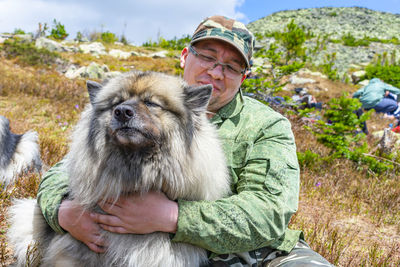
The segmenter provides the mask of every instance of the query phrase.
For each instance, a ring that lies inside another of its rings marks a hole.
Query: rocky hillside
[[[316,37],[306,41],[305,45],[309,51],[314,49],[316,45],[318,37],[329,35],[328,36],[323,48],[310,56],[314,65],[321,65],[329,54],[336,53],[336,57],[335,66],[342,76],[350,69],[361,69],[378,56],[386,52],[390,56],[393,51],[397,51],[396,60],[400,60],[400,47],[399,43],[387,41],[392,39],[399,41],[400,31],[400,14],[396,14],[374,11],[366,8],[354,7],[337,8],[327,7],[325,8],[316,8],[292,10],[278,12],[255,21],[248,24],[248,28],[255,33],[262,34],[283,31],[285,26],[293,19],[296,24],[313,33]],[[379,39],[376,41],[371,41],[367,46],[347,46],[340,42],[341,38],[349,33],[356,38],[361,39],[367,37]],[[275,41],[273,37],[266,37],[258,41],[258,46],[266,46]]]
[[[365,36],[375,37],[381,39],[389,39],[395,36],[400,36],[400,14],[395,14],[370,10],[370,9],[358,7],[349,7],[339,8],[327,7],[325,8],[315,8],[292,10],[277,12],[253,22],[247,25],[252,32],[262,33],[282,30],[282,25],[287,25],[293,18],[297,24],[305,27],[305,29],[310,30],[316,34],[331,34],[333,38],[339,38],[350,31],[355,36],[361,38]]]

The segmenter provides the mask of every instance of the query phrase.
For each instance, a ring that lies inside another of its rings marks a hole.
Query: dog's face
[[[190,142],[193,129],[193,116],[200,112],[205,112],[212,90],[212,86],[191,87],[186,85],[181,79],[154,72],[133,72],[112,80],[103,86],[89,81],[87,84],[96,122],[101,125],[100,128],[106,129],[105,133],[110,138],[112,143],[125,148],[137,150],[144,150],[162,145],[170,136],[178,134],[186,142]]]

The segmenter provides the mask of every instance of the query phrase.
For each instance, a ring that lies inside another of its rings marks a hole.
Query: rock
[[[103,64],[102,66],[94,62],[93,62],[85,69],[87,70],[83,73],[83,77],[85,78],[94,79],[103,79],[105,75],[105,70],[109,69],[108,68],[106,65],[106,69]]]
[[[71,65],[68,69],[65,74],[66,77],[70,79],[74,79],[78,78],[83,77],[83,73],[86,71],[86,67],[77,68],[75,65]]]
[[[364,80],[360,82],[359,81],[358,85],[365,86],[367,86],[369,84],[369,80]]]
[[[104,79],[110,79],[118,76],[122,74],[121,72],[117,71],[112,71],[110,72],[106,72],[104,76]]]
[[[83,44],[79,45],[79,49],[82,53],[95,55],[103,55],[107,54],[106,50],[102,43],[98,42],[92,42],[94,43],[87,44]]]
[[[40,49],[43,48],[48,50],[52,52],[64,52],[66,51],[61,44],[55,41],[44,37],[39,37],[41,38],[36,39],[35,46]]]
[[[289,78],[289,82],[292,84],[301,85],[308,83],[316,83],[316,81],[312,79],[308,78],[302,78],[295,75],[293,75]]]
[[[53,52],[77,52],[78,50],[78,48],[76,47],[63,45],[63,44],[58,42],[44,37],[39,37],[41,38],[36,39],[35,46],[40,49],[41,48],[43,48]]]
[[[29,43],[33,41],[33,36],[30,34],[18,34],[13,36],[15,37],[13,38],[17,38],[23,41],[24,42],[25,42]]]
[[[328,79],[328,77],[326,75],[319,72],[313,72],[306,68],[305,69],[301,69],[298,73],[300,75],[304,74],[308,74],[314,76],[320,77],[324,79]]]
[[[114,42],[114,44],[119,46],[123,46],[125,45],[121,42]]]
[[[367,71],[361,70],[359,71],[353,72],[351,76],[353,83],[356,84],[360,81],[363,76],[365,76],[366,72]]]
[[[70,79],[82,78],[97,79],[101,79],[99,80],[109,77],[107,76],[117,75],[114,73],[108,74],[110,71],[107,65],[100,65],[94,62],[92,62],[89,66],[85,67],[80,67],[79,69],[76,65],[71,65],[68,69],[65,74],[66,77]]]
[[[127,52],[117,49],[113,49],[109,51],[109,55],[113,57],[121,59],[126,59],[133,55],[132,54],[131,52]]]
[[[156,52],[149,55],[150,57],[155,58],[166,58],[168,53],[168,51],[164,51],[164,50],[162,51]]]

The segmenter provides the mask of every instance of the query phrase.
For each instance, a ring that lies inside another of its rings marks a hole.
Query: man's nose
[[[221,79],[221,81],[224,77],[224,66],[221,64],[217,62],[218,63],[215,63],[213,67],[211,67],[208,71],[209,75],[211,75],[213,79]]]

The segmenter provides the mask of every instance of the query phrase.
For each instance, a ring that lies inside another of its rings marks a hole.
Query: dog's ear
[[[95,97],[102,87],[102,85],[94,81],[88,80],[86,83],[88,92],[89,94],[90,102],[93,104]]]
[[[212,93],[213,86],[209,84],[208,85],[194,86],[186,86],[184,89],[185,96],[185,100],[189,108],[194,111],[202,111],[206,110]]]

